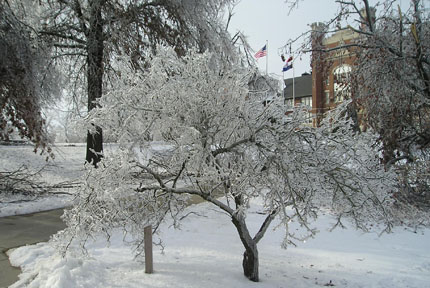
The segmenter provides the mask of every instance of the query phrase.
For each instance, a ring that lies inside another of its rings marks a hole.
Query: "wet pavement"
[[[66,226],[59,217],[63,214],[63,209],[58,209],[31,214],[4,217],[0,218],[0,288],[7,287],[17,281],[21,270],[15,267],[12,267],[6,254],[7,250],[25,245],[48,241],[51,235],[55,234],[56,232],[65,228]]]

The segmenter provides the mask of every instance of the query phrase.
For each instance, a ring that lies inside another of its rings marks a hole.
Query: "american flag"
[[[259,58],[263,57],[267,55],[267,51],[266,46],[265,44],[264,47],[259,50],[254,56],[254,57],[258,59]]]

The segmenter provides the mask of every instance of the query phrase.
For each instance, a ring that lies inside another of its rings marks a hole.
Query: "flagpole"
[[[268,74],[268,57],[269,53],[268,50],[269,52],[268,45],[268,40],[266,40],[266,77]]]
[[[283,83],[282,88],[282,95],[284,103],[284,106],[286,101],[285,98],[285,94],[284,96],[285,92],[285,84],[284,71],[282,71],[282,76],[283,74],[282,79],[282,85]]]
[[[295,73],[294,69],[295,71],[294,65],[295,67],[294,62],[295,58],[294,56],[292,64],[293,74],[293,107],[295,107]]]

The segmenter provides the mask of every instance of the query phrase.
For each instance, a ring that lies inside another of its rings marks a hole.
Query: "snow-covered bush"
[[[64,215],[69,227],[57,237],[65,249],[73,241],[80,241],[82,247],[90,236],[105,233],[108,238],[113,228],[121,227],[133,236],[137,254],[142,253],[143,227],[151,223],[155,230],[167,215],[179,222],[190,195],[196,195],[218,207],[230,217],[245,248],[243,263],[244,275],[253,281],[258,281],[258,245],[274,218],[279,217],[281,225],[286,231],[284,245],[313,235],[317,232],[311,225],[321,209],[330,210],[338,219],[337,225],[341,226],[344,218],[351,218],[357,227],[366,231],[375,222],[382,223],[387,231],[394,225],[400,204],[392,197],[395,190],[395,174],[381,167],[374,144],[377,136],[367,133],[355,134],[350,128],[351,122],[342,116],[343,105],[332,112],[318,129],[306,125],[307,110],[296,109],[285,122],[285,109],[282,99],[276,98],[264,107],[260,101],[253,101],[253,95],[248,93],[249,70],[219,62],[208,53],[201,54],[192,52],[180,59],[172,50],[160,48],[151,63],[151,70],[143,75],[124,75],[117,90],[101,99],[99,108],[91,111],[89,120],[118,138],[121,148],[115,156],[103,158],[98,168],[89,170],[74,207]],[[265,218],[255,235],[251,235],[246,222],[246,217],[251,200],[259,197],[264,204],[264,211],[259,211]],[[306,230],[308,235],[298,235],[288,229],[290,221],[298,221]],[[161,141],[166,148],[154,153],[154,140]],[[410,209],[409,216],[414,216]]]

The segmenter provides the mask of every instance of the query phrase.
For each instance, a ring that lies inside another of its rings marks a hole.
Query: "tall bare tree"
[[[40,0],[36,6],[41,22],[37,30],[54,48],[55,59],[66,58],[69,68],[71,81],[76,81],[74,92],[86,94],[88,110],[94,109],[106,86],[107,78],[114,75],[115,63],[126,61],[131,64],[134,69],[144,69],[148,53],[153,52],[157,44],[161,44],[175,47],[175,51],[180,55],[191,47],[196,47],[203,51],[207,49],[228,52],[229,40],[220,19],[224,6],[234,1],[228,0],[207,1],[187,0],[180,1],[166,0],[161,1],[149,0],[117,1],[113,0],[96,0],[92,1],[80,0]],[[100,127],[95,126],[87,135],[87,144],[86,161],[96,166],[103,155],[103,136]],[[85,85],[86,89],[79,90],[77,83]]]
[[[430,24],[429,11],[424,10],[423,1],[413,0],[407,11],[402,11],[400,6],[395,5],[397,1],[385,1],[384,6],[371,7],[368,0],[362,0],[360,6],[352,2],[339,1],[345,14],[356,14],[360,25],[360,29],[352,29],[361,36],[356,42],[357,65],[354,67],[352,91],[358,102],[364,107],[367,114],[368,124],[380,134],[383,145],[384,163],[391,164],[403,159],[413,161],[415,149],[428,149],[430,145],[430,119],[429,114],[430,102]]]
[[[330,33],[345,29],[351,29],[358,35],[354,42],[331,48],[323,47],[311,48],[313,56],[324,55],[343,49],[350,49],[350,54],[356,57],[350,76],[346,83],[353,99],[350,107],[351,115],[356,115],[359,109],[362,114],[365,124],[379,134],[381,145],[381,159],[387,167],[395,165],[402,171],[399,175],[402,180],[400,184],[405,186],[409,198],[415,199],[416,204],[430,206],[430,178],[428,173],[430,157],[430,23],[430,10],[425,7],[426,1],[413,0],[404,8],[400,7],[399,2],[394,0],[378,1],[374,7],[369,0],[334,0],[340,5],[339,13],[325,23],[325,33]],[[294,6],[300,2],[299,0],[287,1]],[[326,68],[331,68],[330,64],[326,64]]]

